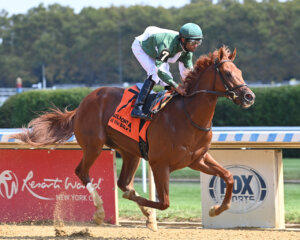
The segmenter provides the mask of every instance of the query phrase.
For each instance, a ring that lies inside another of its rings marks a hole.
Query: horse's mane
[[[215,60],[218,56],[218,54],[219,50],[221,50],[223,55],[223,59],[228,59],[228,57],[231,53],[230,49],[227,46],[223,45],[220,49],[217,49],[213,52],[206,55],[203,55],[199,57],[194,65],[193,70],[194,71],[190,71],[185,80],[184,83],[185,90],[189,93],[189,91],[194,84],[196,83],[199,78],[199,77],[210,65],[214,64]]]

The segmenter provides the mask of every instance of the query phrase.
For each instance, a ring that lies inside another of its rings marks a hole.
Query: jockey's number
[[[169,53],[168,49],[164,49],[163,51],[162,49],[159,59],[160,60],[163,62],[167,62],[168,58],[170,53]]]

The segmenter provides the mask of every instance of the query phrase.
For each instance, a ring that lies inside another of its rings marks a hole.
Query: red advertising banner
[[[88,191],[75,174],[75,169],[79,163],[82,157],[82,150],[34,150],[26,149],[22,150],[6,149],[0,149],[0,222],[16,222],[37,220],[92,221],[95,209],[92,199]],[[114,153],[109,150],[104,150],[91,168],[90,171],[90,177],[94,187],[102,198],[105,212],[105,221],[114,224],[117,222],[117,204],[116,181],[114,157]]]

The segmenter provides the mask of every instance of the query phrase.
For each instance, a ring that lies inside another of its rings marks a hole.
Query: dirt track
[[[153,232],[142,226],[116,226],[106,225],[98,226],[91,224],[78,225],[55,227],[52,225],[14,225],[9,224],[5,225],[0,225],[0,239],[111,239],[133,239],[137,240],[150,239],[173,239],[177,240],[182,239],[186,240],[203,239],[211,240],[216,239],[224,240],[227,239],[235,240],[244,239],[253,239],[258,240],[262,239],[266,240],[273,239],[279,240],[300,239],[300,231],[282,230],[262,230],[252,229],[228,230],[202,229],[198,227],[190,227],[178,226],[174,227],[166,226],[160,226],[158,232]]]

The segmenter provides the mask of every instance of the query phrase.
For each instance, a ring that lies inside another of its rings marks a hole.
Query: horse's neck
[[[192,97],[186,98],[186,107],[193,121],[200,126],[206,127],[210,127],[211,122],[213,117],[217,101],[217,95],[209,93],[198,93]],[[196,92],[200,90],[207,90],[214,91],[214,74],[210,71],[205,71],[197,80],[197,84],[195,84],[193,89],[191,89],[191,93]]]
[[[201,73],[199,75],[194,81],[195,81],[191,90],[192,92],[194,91],[205,90],[209,90],[213,91],[215,87],[215,74],[216,74],[213,70],[212,66],[210,65]]]

